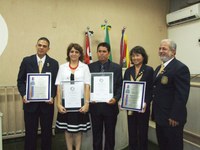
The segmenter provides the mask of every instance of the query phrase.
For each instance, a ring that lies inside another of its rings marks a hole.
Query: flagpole
[[[87,26],[86,31],[88,32],[90,28],[91,27]]]
[[[107,25],[108,21],[107,19],[104,20],[105,24],[106,25]]]

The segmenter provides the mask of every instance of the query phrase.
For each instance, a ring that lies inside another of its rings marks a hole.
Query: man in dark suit
[[[56,95],[56,91],[55,80],[57,75],[58,69],[58,62],[52,58],[47,55],[47,53],[49,50],[50,43],[48,39],[44,37],[41,37],[37,42],[36,47],[37,53],[31,56],[25,57],[22,62],[19,70],[17,82],[18,89],[22,97],[23,101],[24,116],[25,126],[25,142],[24,149],[27,150],[35,150],[37,149],[36,144],[38,125],[38,124],[40,120],[41,132],[41,150],[51,150],[52,125],[53,120],[54,108],[54,99]],[[47,73],[45,72],[51,73],[51,98],[49,102],[28,102],[26,98],[26,83],[27,73],[38,73],[41,71],[41,73]],[[43,69],[39,71],[39,67],[38,65],[40,61]]]
[[[98,103],[92,102],[90,105],[90,110],[92,123],[93,135],[93,150],[102,150],[103,138],[103,127],[105,131],[105,139],[104,150],[114,150],[115,142],[115,129],[117,120],[117,116],[119,112],[118,107],[118,102],[121,96],[122,80],[122,68],[117,64],[113,62],[112,62],[108,59],[110,54],[110,45],[104,42],[100,43],[97,47],[97,51],[98,61],[95,62],[90,64],[89,66],[91,73],[104,72],[113,72],[114,76],[113,82],[113,87],[114,95],[112,99],[110,99],[108,103],[104,102]]]
[[[188,67],[184,64],[175,58],[176,52],[176,43],[169,39],[165,39],[161,41],[159,49],[159,55],[163,65],[157,67],[154,74],[153,93],[153,106],[154,114],[156,125],[156,131],[158,143],[161,150],[183,150],[183,129],[186,122],[186,118],[187,114],[186,105],[189,95],[190,85],[190,73]]]

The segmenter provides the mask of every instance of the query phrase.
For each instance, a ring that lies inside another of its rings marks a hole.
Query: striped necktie
[[[105,71],[104,68],[103,64],[101,64],[101,72],[104,72]]]

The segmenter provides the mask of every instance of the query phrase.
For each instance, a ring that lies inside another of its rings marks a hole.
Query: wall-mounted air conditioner
[[[200,3],[193,5],[177,11],[167,14],[166,19],[168,27],[169,26],[171,26],[183,23],[197,19],[200,19]]]

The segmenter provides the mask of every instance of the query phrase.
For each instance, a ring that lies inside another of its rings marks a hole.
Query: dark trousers
[[[91,114],[92,125],[93,135],[93,150],[102,150],[103,140],[103,127],[105,131],[105,139],[104,150],[114,150],[115,142],[115,130],[117,118],[117,115],[113,116],[111,116],[101,115]]]
[[[37,112],[26,112],[24,111],[25,130],[25,141],[24,150],[36,150],[37,148],[36,144],[37,140],[37,136],[38,126],[39,121],[40,121],[41,131],[41,150],[51,150],[52,131],[53,113],[54,112],[49,113],[45,113],[39,110],[35,111]]]
[[[160,150],[183,150],[183,126],[171,127],[161,126],[157,124],[156,125],[156,132],[158,143]]]
[[[134,111],[132,115],[128,115],[128,125],[129,143],[129,150],[148,150],[148,132],[149,114],[150,114],[149,109],[144,113],[135,112]]]

